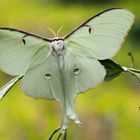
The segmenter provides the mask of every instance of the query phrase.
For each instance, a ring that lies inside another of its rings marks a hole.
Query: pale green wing
[[[26,95],[31,96],[35,98],[40,98],[55,99],[61,103],[62,101],[63,103],[63,93],[61,81],[61,78],[58,65],[56,61],[57,61],[55,57],[54,56],[50,54],[47,58],[46,60],[45,60],[41,63],[32,69],[29,70],[25,75],[22,82],[21,88],[25,93]]]
[[[75,120],[76,123],[80,124],[74,110],[74,99],[77,94],[83,92],[87,91],[89,89],[96,87],[97,84],[104,80],[105,74],[106,76],[106,71],[103,66],[102,66],[98,60],[84,56],[78,56],[74,54],[73,54],[69,51],[67,51],[64,56],[64,65],[62,71],[63,75],[64,91],[66,99],[66,109],[67,113],[66,113],[71,119]]]
[[[95,59],[86,57],[84,56],[77,56],[68,51],[65,55],[64,58],[64,64],[65,62],[64,68],[65,80],[64,85],[65,83],[66,90],[66,94],[70,95],[68,96],[74,96],[72,95],[80,92],[84,92],[89,89],[92,88],[93,88],[99,83],[104,80],[104,79],[106,72],[106,71],[99,61]]]
[[[49,47],[48,48],[50,40],[28,33],[14,29],[4,28],[0,28],[0,70],[1,70],[6,73],[12,75],[20,75],[24,74],[27,70],[31,62],[32,60],[33,62],[33,56],[38,56],[38,60],[39,58],[45,56],[44,53],[47,56],[48,51]],[[39,56],[37,55],[39,52]],[[38,63],[38,61],[35,62]],[[40,53],[41,51],[41,55]]]
[[[89,57],[95,58],[100,60],[112,58],[119,50],[134,22],[134,15],[130,12],[124,9],[110,9],[100,13],[89,19],[82,24],[72,32],[65,37],[64,36],[66,46],[70,48],[73,52],[74,53],[78,55],[85,55]]]
[[[77,56],[68,51],[64,56],[64,64],[65,62],[64,68],[65,80],[65,86],[67,89],[66,93],[67,91],[70,94],[76,94],[74,93],[84,92],[89,89],[92,88],[93,88],[99,83],[104,80],[104,79],[106,72],[106,71],[99,61],[97,59],[89,58],[85,56]]]

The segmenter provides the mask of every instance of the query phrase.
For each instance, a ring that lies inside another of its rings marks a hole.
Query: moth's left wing
[[[124,9],[108,9],[92,17],[86,21],[73,31],[71,33],[64,37],[66,46],[74,53],[78,55],[83,55],[101,60],[106,59],[112,58],[118,51],[121,47],[131,27],[134,22],[134,15],[130,12]]]
[[[45,57],[49,51],[48,48],[50,40],[48,39],[37,36],[30,33],[29,33],[15,29],[9,28],[0,28],[0,70],[10,75],[15,75],[13,76],[20,75],[21,75],[25,73],[29,67],[34,58],[34,55],[36,60],[34,62],[37,64],[40,57]]]
[[[98,60],[93,58],[89,58],[85,56],[78,56],[74,54],[70,53],[72,52],[66,52],[64,56],[64,71],[62,71],[62,74],[64,74],[64,87],[67,89],[66,94],[68,94],[68,93],[72,95],[73,92],[73,94],[77,93],[84,92],[89,89],[96,87],[97,84],[103,81],[106,74],[106,70],[105,69]]]

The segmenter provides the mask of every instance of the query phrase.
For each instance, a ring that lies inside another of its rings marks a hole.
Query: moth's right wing
[[[17,75],[23,75],[27,70],[29,66],[32,62],[33,61],[37,64],[39,59],[43,59],[40,57],[45,57],[49,51],[49,43],[51,40],[34,35],[33,34],[22,31],[16,29],[8,28],[0,28],[0,70],[10,75],[16,76]],[[36,60],[34,61],[33,58],[34,56]]]

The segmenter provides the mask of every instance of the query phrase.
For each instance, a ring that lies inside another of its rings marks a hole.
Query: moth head
[[[54,38],[52,42],[51,41],[51,46],[54,52],[56,52],[57,55],[58,53],[58,55],[63,53],[64,49],[64,40],[60,38]]]
[[[64,46],[64,40],[60,38],[56,37],[54,38],[53,39],[53,40],[51,44],[51,45],[55,47],[60,48]]]

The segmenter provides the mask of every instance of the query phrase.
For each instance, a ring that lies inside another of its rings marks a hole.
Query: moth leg
[[[49,136],[48,140],[52,140],[53,136],[62,128],[60,127],[56,129],[55,129],[51,135]]]
[[[61,138],[62,134],[62,131],[58,136],[56,140],[59,140]]]
[[[67,133],[67,129],[63,130],[62,130],[58,136],[56,140],[60,140],[61,136],[64,135],[63,140],[66,140]]]
[[[63,140],[66,140],[67,138],[67,128],[65,131]]]

